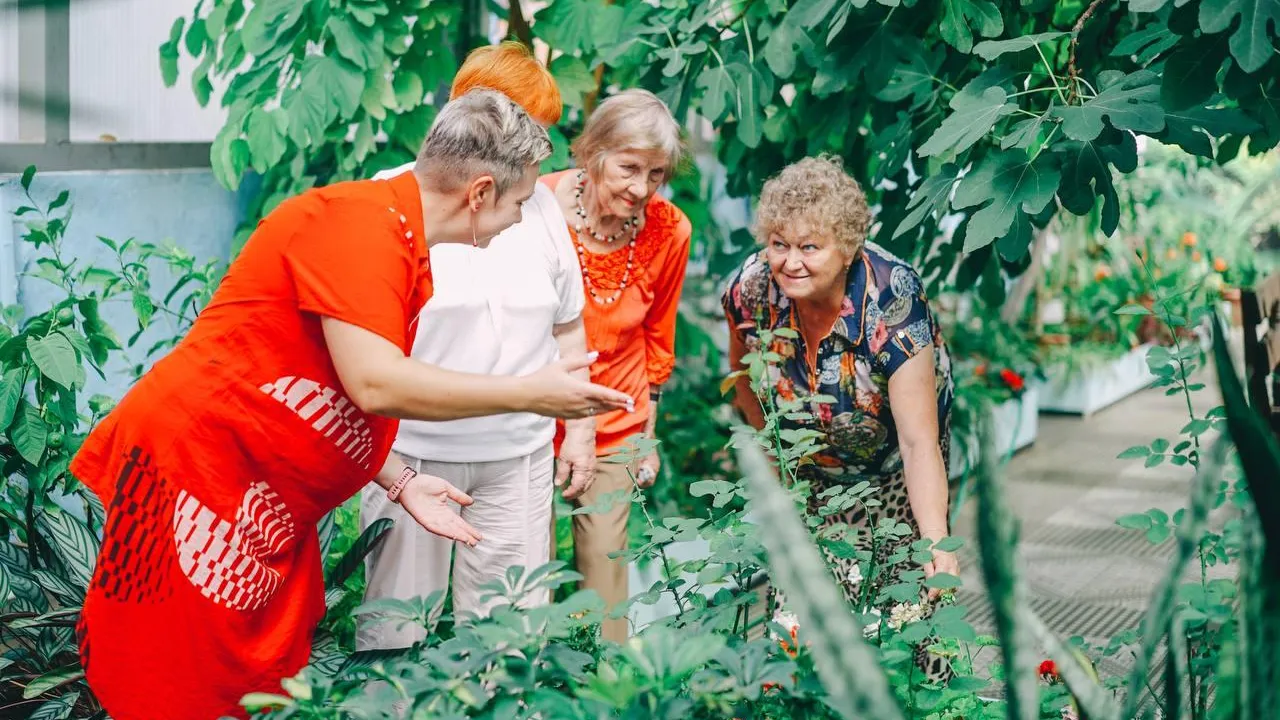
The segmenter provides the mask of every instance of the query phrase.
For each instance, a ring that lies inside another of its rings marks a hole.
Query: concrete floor
[[[1032,609],[1063,639],[1079,634],[1092,644],[1102,645],[1119,632],[1136,627],[1148,607],[1153,589],[1167,572],[1173,542],[1152,546],[1143,533],[1115,525],[1119,516],[1159,508],[1170,514],[1187,504],[1192,469],[1164,464],[1152,469],[1143,468],[1143,460],[1119,460],[1116,456],[1127,448],[1163,437],[1176,444],[1178,431],[1189,421],[1183,396],[1166,397],[1163,389],[1148,389],[1088,417],[1041,415],[1037,443],[1014,456],[1002,473],[1008,502],[1021,521],[1018,554]],[[970,620],[980,632],[992,632],[990,606],[985,599],[976,552],[975,503],[970,499],[962,509],[953,532],[971,543],[961,551],[963,588],[957,600],[970,609]],[[1220,403],[1212,378],[1206,378],[1208,388],[1194,395],[1197,415]],[[1106,659],[1099,668],[1105,675],[1125,672],[1128,658]],[[1199,574],[1199,564],[1193,562],[1195,577]]]

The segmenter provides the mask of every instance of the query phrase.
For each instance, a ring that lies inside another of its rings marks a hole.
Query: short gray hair
[[[447,103],[438,114],[418,155],[414,170],[418,177],[440,192],[455,192],[476,177],[487,174],[494,178],[496,193],[500,196],[523,178],[529,166],[538,164],[550,156],[552,147],[547,131],[536,123],[519,105],[500,92],[478,87]]]
[[[605,157],[610,153],[628,151],[659,151],[666,157],[666,173],[669,180],[684,157],[684,146],[679,125],[665,103],[650,91],[639,89],[630,89],[612,96],[602,102],[590,116],[581,134],[574,142],[571,149],[577,166],[591,173],[598,173]]]

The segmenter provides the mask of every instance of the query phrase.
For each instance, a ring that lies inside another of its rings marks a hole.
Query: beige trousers
[[[528,456],[502,461],[470,463],[449,463],[404,457],[404,461],[419,472],[444,478],[474,498],[472,506],[454,509],[484,537],[474,548],[429,533],[415,522],[398,504],[387,501],[385,490],[371,483],[361,494],[361,529],[386,516],[396,522],[379,548],[369,555],[365,601],[387,598],[408,599],[447,589],[452,578],[454,615],[486,615],[499,600],[481,600],[489,592],[480,586],[502,578],[510,567],[519,565],[530,571],[549,562],[553,451],[550,444]],[[425,637],[422,627],[396,627],[396,623],[365,615],[357,627],[356,645],[359,650],[406,648]],[[550,600],[545,591],[525,599],[522,606],[544,604]]]
[[[609,554],[625,550],[628,544],[627,526],[631,504],[630,495],[634,487],[627,465],[602,462],[602,457],[596,467],[595,479],[592,485],[575,503],[579,508],[603,504],[609,507],[601,512],[575,515],[571,518],[577,569],[584,577],[582,588],[596,591],[606,603],[606,613],[629,598],[628,577],[628,565],[627,560],[610,558]],[[623,644],[629,636],[629,621],[625,618],[605,620],[602,627],[602,638]],[[610,502],[607,497],[612,494],[615,498]],[[636,468],[629,467],[633,474]]]

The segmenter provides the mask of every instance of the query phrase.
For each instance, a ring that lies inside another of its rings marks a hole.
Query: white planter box
[[[1065,377],[1065,368],[1056,368],[1051,371],[1040,398],[1040,410],[1047,412],[1073,414],[1088,416],[1150,386],[1156,378],[1147,366],[1146,355],[1151,346],[1147,344],[1134,349],[1117,359],[1102,366],[1086,369],[1070,377]]]
[[[1038,435],[1038,418],[1040,407],[1040,387],[1036,384],[1029,384],[1022,396],[1002,403],[993,408],[993,424],[995,449],[1001,459],[1034,443]],[[956,479],[976,465],[978,447],[965,448],[953,444],[948,472],[951,479]]]

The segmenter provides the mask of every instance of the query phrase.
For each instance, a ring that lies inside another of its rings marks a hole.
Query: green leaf
[[[310,147],[322,142],[326,129],[338,116],[347,117],[352,116],[360,105],[364,86],[364,75],[351,64],[335,56],[310,56],[303,61],[300,87],[286,94],[283,105],[287,115],[290,138],[300,147]]]
[[[246,17],[239,33],[245,50],[252,55],[259,56],[267,55],[285,41],[287,35],[297,24],[308,4],[291,0],[261,0],[254,3]]]
[[[188,53],[194,56],[200,56],[209,40],[209,36],[205,19],[201,18],[196,18],[192,23],[185,37],[185,45]]]
[[[937,573],[930,577],[923,583],[924,587],[931,589],[951,589],[960,587],[961,583],[961,579],[954,575],[946,573]]]
[[[1183,38],[1170,31],[1165,21],[1157,20],[1149,23],[1141,29],[1126,35],[1114,48],[1109,55],[1113,57],[1133,57],[1139,65],[1145,65],[1152,59],[1175,47]],[[1132,0],[1129,9],[1134,10]]]
[[[326,587],[330,589],[340,587],[363,563],[365,558],[385,540],[386,533],[390,531],[395,521],[388,518],[382,518],[375,521],[366,528],[355,541],[347,552],[335,566],[333,570],[326,579]],[[412,522],[412,518],[403,518],[402,521]]]
[[[80,691],[73,691],[40,704],[30,716],[26,720],[66,720],[72,713],[80,695]]]
[[[1277,51],[1267,30],[1270,24],[1272,36],[1280,37],[1280,0],[1202,0],[1199,10],[1199,23],[1201,31],[1211,34],[1223,32],[1233,25],[1233,20],[1238,16],[1239,22],[1230,38],[1229,45],[1232,54],[1240,68],[1248,73],[1254,73],[1263,67]]]
[[[1116,520],[1116,524],[1122,528],[1147,531],[1152,525],[1152,520],[1150,516],[1144,513],[1136,513],[1122,516]]]
[[[185,17],[179,17],[172,24],[168,40],[159,47],[160,67],[163,81],[166,87],[173,87],[176,83],[179,73],[179,43],[185,23]]]
[[[24,699],[34,699],[50,691],[84,678],[84,670],[77,665],[73,665],[46,673],[31,681],[23,690],[22,695]]]
[[[876,92],[876,98],[890,102],[898,102],[914,96],[913,107],[921,107],[932,101],[939,85],[936,75],[946,55],[940,48],[935,48],[931,53],[915,48],[904,52],[904,61],[896,65],[887,84]]]
[[[983,37],[995,37],[1004,31],[1004,22],[998,6],[986,0],[943,0],[943,15],[938,29],[943,40],[961,52],[966,54],[973,50],[973,36],[974,32]]]
[[[245,134],[252,166],[258,172],[263,174],[279,163],[287,150],[287,131],[288,119],[284,111],[279,108],[266,109],[254,108],[248,115]]]
[[[423,104],[426,91],[421,77],[415,73],[401,71],[394,76],[392,85],[396,100],[396,107],[405,110],[411,110]]]
[[[1128,448],[1117,456],[1118,459],[1136,459],[1145,458],[1151,454],[1150,447],[1143,445],[1139,445]]]
[[[1013,52],[1020,52],[1037,46],[1042,43],[1056,40],[1069,34],[1065,32],[1047,32],[1022,36],[1006,40],[996,41],[984,41],[973,47],[973,52],[987,61],[991,61],[1005,54]]]
[[[1171,528],[1167,525],[1154,525],[1147,530],[1146,536],[1148,541],[1152,544],[1158,544],[1162,543],[1169,538],[1171,534]]]
[[[429,104],[424,104],[407,113],[402,113],[388,118],[387,128],[388,132],[398,144],[410,153],[416,153],[423,143],[435,117],[435,107]]]
[[[1112,172],[1111,166],[1125,173],[1133,171],[1137,165],[1137,151],[1136,142],[1131,134],[1109,128],[1094,140],[1086,142],[1068,142],[1055,144],[1055,152],[1062,160],[1062,181],[1057,193],[1064,208],[1077,215],[1087,215],[1094,211],[1095,198],[1102,198],[1101,229],[1108,235],[1113,235],[1119,224],[1121,207]]]
[[[556,0],[538,12],[532,26],[535,34],[560,51],[570,53],[577,51],[588,53],[594,50],[598,39],[612,39],[617,37],[624,18],[624,9],[600,0]]]
[[[983,206],[970,217],[965,239],[965,251],[969,252],[985,246],[1008,233],[1020,212],[1030,216],[1039,215],[1051,201],[1058,187],[1061,176],[1053,156],[1045,154],[1033,160],[1021,149],[988,154],[980,164],[961,180],[953,202],[954,208],[961,209]]]
[[[28,165],[21,176],[20,183],[25,193],[29,191],[37,170],[35,165]]]
[[[1019,121],[1012,126],[1009,132],[1000,142],[1001,149],[1017,148],[1022,149],[1029,149],[1038,139],[1045,124],[1050,118],[1051,112],[1046,112],[1040,116]]]
[[[1165,112],[1166,129],[1155,137],[1165,142],[1177,145],[1192,154],[1207,158],[1213,158],[1212,141],[1230,135],[1241,136],[1253,134],[1261,129],[1260,125],[1238,108],[1232,107],[1210,107],[1206,106]]]
[[[1115,128],[1143,133],[1153,133],[1164,129],[1164,111],[1160,104],[1159,75],[1144,69],[1128,75],[1117,71],[1104,71],[1099,76],[1100,93],[1081,105],[1054,108],[1054,113],[1063,120],[1063,132],[1074,141],[1093,141],[1104,131],[1104,118]]]
[[[893,234],[894,240],[920,224],[927,218],[936,218],[947,209],[949,198],[959,172],[959,167],[951,162],[944,165],[935,173],[926,178],[913,193],[907,207],[908,213]]]
[[[58,195],[47,207],[47,211],[50,213],[66,204],[70,197],[69,191],[63,190]]]
[[[230,190],[237,190],[249,164],[251,153],[248,143],[240,137],[239,125],[227,124],[220,129],[211,146],[210,153],[210,160],[214,176],[222,186]]]
[[[963,152],[985,137],[992,130],[999,119],[1012,113],[1017,109],[1016,103],[1010,102],[1006,91],[1000,87],[988,87],[980,89],[976,78],[952,98],[950,105],[953,110],[917,152],[921,157],[953,157]]]
[[[385,56],[383,28],[377,25],[370,28],[353,21],[347,16],[335,14],[329,17],[326,28],[332,37],[338,54],[359,68],[369,70],[381,67]]]
[[[812,48],[812,41],[805,30],[787,16],[773,28],[763,50],[764,56],[769,68],[775,76],[781,79],[790,78],[795,72],[796,58]]]
[[[74,387],[78,379],[83,379],[83,371],[75,351],[68,338],[61,334],[54,334],[43,338],[27,337],[27,348],[33,362],[45,377],[64,387],[70,389]]]
[[[11,367],[3,373],[3,388],[0,388],[0,429],[8,428],[12,422],[25,388],[26,371],[21,367]]]
[[[1142,305],[1128,304],[1114,311],[1114,315],[1127,316],[1144,316],[1152,314],[1152,310]]]
[[[46,447],[48,429],[39,411],[24,400],[21,400],[14,423],[10,430],[10,437],[15,448],[23,458],[33,465],[38,464]]]
[[[1204,36],[1181,43],[1166,60],[1162,74],[1161,101],[1167,111],[1202,105],[1218,90],[1217,74],[1227,57],[1227,47],[1220,37]]]
[[[701,102],[701,115],[712,123],[718,123],[728,108],[737,108],[737,96],[732,77],[726,68],[718,64],[713,64],[705,67],[699,75],[696,83],[698,88],[702,91]]]
[[[53,538],[54,548],[69,580],[83,592],[86,592],[91,580],[99,544],[92,532],[83,523],[68,512],[46,512],[37,515],[37,524],[45,538]]]
[[[737,98],[734,117],[738,121],[737,138],[749,148],[756,148],[763,137],[762,106],[773,91],[768,79],[757,67],[740,62],[735,62],[728,65],[728,71],[733,79]]]
[[[585,98],[596,91],[596,81],[594,75],[583,60],[579,58],[563,54],[556,57],[549,65],[549,69],[555,79],[558,86],[566,103],[575,108],[585,108]]]

